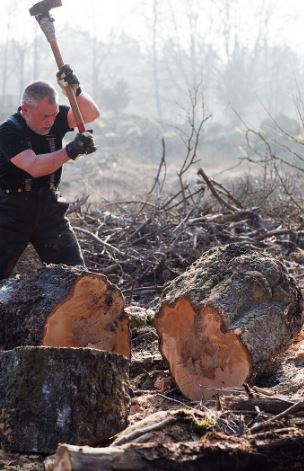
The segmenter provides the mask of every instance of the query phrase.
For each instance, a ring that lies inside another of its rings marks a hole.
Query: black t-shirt
[[[0,188],[13,188],[24,185],[25,180],[31,178],[37,187],[47,185],[50,181],[50,176],[46,176],[34,178],[29,174],[11,163],[10,160],[21,152],[31,147],[36,154],[43,154],[53,152],[62,148],[62,141],[66,132],[74,130],[68,127],[67,114],[70,107],[61,105],[53,125],[48,135],[40,135],[31,130],[26,123],[19,111],[10,117],[0,125]],[[54,177],[52,181],[57,186],[59,183],[62,171],[62,166],[54,173]]]

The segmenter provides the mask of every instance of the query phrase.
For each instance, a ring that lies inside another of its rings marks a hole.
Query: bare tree
[[[13,56],[15,64],[13,68],[18,70],[18,91],[20,96],[24,88],[26,80],[28,70],[26,70],[26,59],[28,52],[30,48],[29,43],[21,41],[13,40],[11,44]]]
[[[9,58],[10,36],[12,24],[12,21],[14,17],[14,13],[16,9],[16,0],[13,1],[5,5],[5,16],[6,20],[5,31],[6,38],[3,43],[2,48],[3,52],[2,57],[3,55],[2,78],[2,82],[1,91],[3,96],[7,93],[7,83],[9,72]]]
[[[258,129],[248,126],[244,120],[243,121],[245,128],[247,143],[247,150],[244,154],[243,159],[248,161],[252,166],[253,169],[259,169],[259,172],[255,172],[262,183],[264,189],[268,189],[272,188],[276,195],[279,195],[281,206],[286,200],[298,211],[303,212],[304,202],[302,194],[302,184],[304,169],[304,151],[302,138],[299,138],[299,126],[296,121],[283,115],[273,118],[269,113],[269,118],[265,120],[262,128]],[[299,98],[297,102],[297,109],[300,122],[303,123],[303,101]]]
[[[178,176],[180,185],[183,204],[184,213],[186,213],[188,200],[187,195],[187,186],[184,180],[185,176],[189,170],[198,160],[198,150],[203,128],[206,122],[211,116],[206,113],[204,97],[202,89],[202,84],[189,93],[190,105],[190,110],[188,113],[187,121],[188,129],[182,132],[181,136],[186,149],[186,156],[178,172]],[[194,202],[192,199],[192,205]]]

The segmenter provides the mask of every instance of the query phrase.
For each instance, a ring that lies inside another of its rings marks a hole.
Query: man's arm
[[[100,111],[98,107],[89,94],[83,92],[78,96],[76,98],[77,102],[84,121],[85,123],[89,123],[97,119],[100,115]],[[69,109],[67,116],[68,124],[70,128],[76,128],[76,123],[72,109]]]
[[[43,154],[37,154],[31,149],[26,149],[15,156],[10,160],[12,164],[31,175],[34,178],[40,177],[52,174],[54,172],[70,159],[75,160],[79,155],[88,154],[96,151],[96,147],[92,135],[87,132],[81,134],[77,134],[73,141],[67,144],[64,149],[61,149],[54,152]]]
[[[36,155],[32,149],[28,149],[16,155],[16,156],[11,159],[11,163],[29,174],[34,178],[49,175],[53,173],[65,163],[70,160],[65,149],[61,149],[52,153],[42,154]]]

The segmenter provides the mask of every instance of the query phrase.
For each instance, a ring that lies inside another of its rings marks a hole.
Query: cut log
[[[208,471],[254,471],[261,469],[268,471],[289,471],[293,469],[301,469],[304,464],[304,450],[303,446],[304,430],[281,433],[271,432],[258,439],[253,438],[229,437],[229,441],[223,434],[210,434],[200,442],[192,442],[164,444],[155,445],[155,443],[115,446],[104,448],[79,447],[64,444],[59,446],[56,453],[53,471],[80,471],[97,470],[108,471],[127,470],[156,471],[165,470],[178,471],[182,470],[193,471],[203,470]]]
[[[124,299],[119,289],[109,282],[105,276],[91,272],[81,267],[70,267],[57,265],[44,268],[25,278],[13,278],[0,283],[0,348],[6,350],[25,345],[40,345],[58,347],[90,347],[124,355],[130,358],[130,343],[128,322],[128,317],[124,310]]]
[[[169,364],[170,371],[182,393],[191,400],[203,400],[209,398],[220,389],[227,387],[240,386],[245,382],[253,382],[256,376],[271,369],[274,361],[288,346],[289,342],[300,330],[304,320],[302,305],[302,296],[293,279],[289,277],[282,263],[271,257],[259,252],[253,246],[245,244],[230,244],[207,252],[184,273],[171,282],[165,289],[160,300],[160,306],[155,317],[155,325],[158,332],[161,352]]]
[[[94,445],[102,444],[103,440],[117,433],[126,427],[130,403],[128,384],[128,369],[129,361],[123,356],[89,348],[58,348],[38,346],[34,347],[19,347],[12,350],[0,352],[0,442],[7,451],[27,453],[53,453],[60,442]]]

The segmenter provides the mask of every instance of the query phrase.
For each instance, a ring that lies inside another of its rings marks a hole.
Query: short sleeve
[[[8,161],[20,153],[27,149],[31,147],[22,130],[17,128],[16,126],[12,126],[6,125],[8,126],[0,126],[0,154]]]
[[[54,132],[58,135],[58,134],[62,136],[63,138],[65,134],[70,131],[74,131],[74,129],[69,127],[68,122],[67,116],[70,109],[69,107],[64,105],[60,105],[59,108],[59,112],[57,116],[56,117],[53,127]]]

